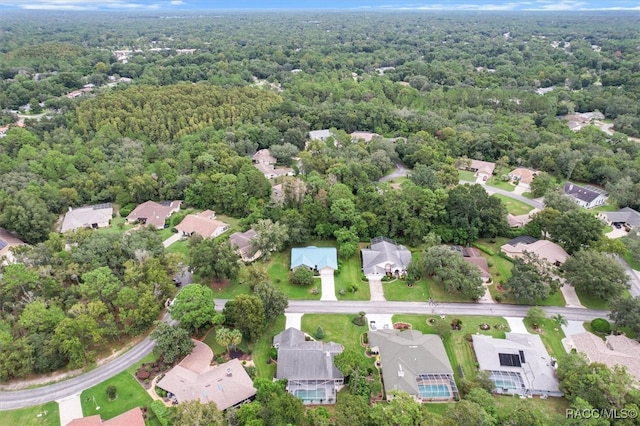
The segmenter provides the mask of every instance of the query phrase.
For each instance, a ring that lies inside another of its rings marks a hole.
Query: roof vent
[[[232,376],[232,370],[231,368],[227,368],[226,371],[226,375],[228,376]]]

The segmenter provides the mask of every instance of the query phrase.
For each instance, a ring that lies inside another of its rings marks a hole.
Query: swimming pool
[[[294,391],[295,396],[305,401],[318,400],[325,399],[326,394],[325,393],[325,389],[319,389],[307,390],[302,389]]]
[[[517,389],[516,383],[510,380],[498,379],[499,380],[494,380],[494,383],[496,388],[511,389]]]
[[[418,385],[419,395],[422,398],[451,398],[451,392],[449,386],[445,384],[421,384],[423,385]]]

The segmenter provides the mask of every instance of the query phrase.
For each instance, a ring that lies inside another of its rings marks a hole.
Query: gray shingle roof
[[[418,384],[416,377],[421,374],[454,374],[441,339],[437,334],[423,334],[416,330],[383,329],[375,331],[369,331],[368,335],[370,347],[379,351],[386,393],[394,390],[402,390],[412,395],[418,395]]]
[[[371,244],[371,249],[362,249],[363,271],[367,275],[376,273],[383,274],[387,273],[387,265],[389,265],[389,272],[393,272],[398,269],[401,272],[405,270],[411,261],[411,252],[402,245],[397,245],[392,241],[381,239],[374,239]]]
[[[631,226],[640,226],[640,213],[637,211],[629,207],[625,207],[615,212],[609,212],[605,213],[608,220],[613,223],[625,223]]]
[[[602,194],[602,193],[568,182],[566,182],[564,186],[564,190],[565,194],[588,203],[592,202]]]
[[[305,334],[294,328],[289,328],[275,336],[273,342],[278,348],[278,356],[276,378],[292,380],[320,380],[344,378],[343,374],[336,368],[333,361],[335,356],[343,351],[343,346],[332,342],[326,343],[319,341],[305,341]]]
[[[535,238],[530,236],[524,235],[523,236],[519,236],[508,241],[507,244],[514,246],[515,246],[520,243],[528,245],[529,244],[536,243],[534,242],[539,241]]]

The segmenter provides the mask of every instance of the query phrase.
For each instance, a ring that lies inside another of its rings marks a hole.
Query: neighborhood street
[[[490,305],[467,303],[435,303],[431,305],[426,302],[399,302],[381,301],[377,302],[331,301],[298,301],[289,301],[288,313],[334,313],[355,314],[361,311],[373,314],[391,314],[402,313],[452,315],[484,315],[518,317],[524,317],[529,307],[523,306],[495,304]],[[9,410],[36,405],[55,400],[79,393],[125,370],[151,352],[154,344],[148,337],[123,355],[89,372],[65,381],[37,388],[18,391],[0,392],[0,410]],[[543,307],[549,315],[561,314],[568,320],[586,321],[599,317],[607,317],[608,312],[588,309],[555,307]],[[221,311],[227,300],[216,299],[216,309]],[[169,319],[166,314],[164,320]]]

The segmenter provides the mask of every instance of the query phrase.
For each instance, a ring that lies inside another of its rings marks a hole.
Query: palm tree
[[[222,327],[221,327],[216,330],[216,342],[227,349],[227,353],[229,354],[229,345],[230,345],[233,338],[232,335],[232,331],[226,328]]]
[[[567,319],[562,315],[560,314],[557,314],[551,318],[556,322],[556,324],[559,326],[566,326],[568,323]]]
[[[240,330],[235,329],[230,331],[230,340],[229,344],[234,350],[242,341],[243,336]]]

